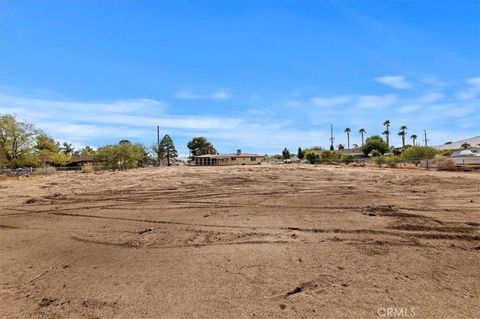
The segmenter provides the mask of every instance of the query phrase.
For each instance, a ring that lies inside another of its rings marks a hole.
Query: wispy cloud
[[[195,92],[191,90],[181,90],[175,94],[175,97],[179,99],[191,100],[200,99],[210,99],[216,101],[225,101],[230,99],[233,98],[233,94],[230,91],[226,90],[222,90],[216,91],[212,93],[206,94],[200,94]]]
[[[310,101],[313,105],[322,107],[335,106],[341,105],[351,101],[350,97],[346,95],[338,95],[340,96],[326,97],[312,97]]]
[[[150,129],[158,125],[165,129],[191,130],[196,129],[215,130],[236,128],[242,124],[242,119],[201,116],[181,116],[169,115],[165,113],[167,106],[164,102],[151,99],[139,99],[105,102],[87,102],[52,100],[21,97],[0,94],[0,114],[8,113],[17,115],[21,119],[27,120],[59,139],[73,141],[79,144],[86,142],[94,138],[101,139],[109,139],[121,136],[141,136],[146,128]]]
[[[457,94],[457,98],[461,100],[470,100],[477,97],[480,93],[480,77],[475,77],[467,79],[465,81],[466,85],[467,83],[467,88]]]
[[[226,113],[199,116],[196,106],[200,103],[231,98],[228,91],[219,91],[208,94],[198,94],[192,91],[180,91],[182,102],[173,99],[168,103],[162,100],[149,98],[123,99],[108,101],[83,101],[67,99],[61,95],[37,97],[40,93],[17,91],[0,91],[0,113],[13,113],[37,126],[61,141],[68,141],[76,145],[87,145],[98,146],[125,138],[151,145],[155,138],[155,127],[159,125],[162,131],[171,135],[174,139],[180,152],[185,154],[187,141],[196,135],[210,138],[221,152],[234,151],[238,148],[261,153],[279,152],[284,147],[292,148],[316,145],[328,146],[329,128],[333,123],[338,143],[345,143],[344,127],[352,128],[351,143],[360,143],[359,128],[365,128],[369,134],[380,134],[384,128],[382,124],[385,119],[391,119],[393,128],[405,124],[409,127],[409,134],[419,134],[425,129],[439,132],[456,131],[448,136],[430,137],[432,144],[439,144],[447,140],[454,140],[456,136],[470,137],[478,134],[480,92],[480,77],[467,79],[461,86],[462,90],[458,93],[452,83],[441,91],[436,87],[420,85],[414,90],[398,91],[394,94],[375,94],[375,90],[361,93],[348,91],[338,94],[300,93],[293,96],[287,93],[282,97],[263,97],[252,104],[251,95],[247,94],[243,100],[245,108],[234,104]],[[461,101],[457,95],[461,92],[471,94]]]
[[[432,93],[427,93],[419,97],[417,100],[420,103],[434,103],[440,101],[445,98],[445,94],[437,92],[430,92]]]
[[[406,80],[404,76],[397,75],[395,76],[384,76],[375,78],[376,81],[380,83],[391,87],[397,89],[407,89],[412,87],[412,84]]]
[[[364,108],[384,108],[390,106],[391,106],[397,101],[397,97],[394,95],[386,94],[388,95],[367,95],[361,96],[359,97],[356,105],[359,107]]]

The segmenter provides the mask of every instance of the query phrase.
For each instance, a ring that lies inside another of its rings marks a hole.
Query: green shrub
[[[400,159],[399,156],[394,155],[390,155],[388,156],[383,156],[384,163],[389,167],[393,168],[397,167],[397,163],[398,164]]]
[[[320,158],[323,160],[341,160],[343,155],[341,152],[335,151],[324,151],[320,154]]]
[[[407,160],[413,160],[430,159],[434,158],[437,152],[436,151],[433,147],[423,146],[413,146],[404,150],[401,155],[401,158]]]
[[[312,164],[319,160],[320,158],[320,154],[312,150],[306,150],[304,153],[304,158]]]
[[[381,157],[382,155],[382,154],[379,150],[375,149],[371,152],[372,157]]]
[[[374,161],[380,168],[385,162],[385,158],[382,156],[376,156],[378,157],[374,157]]]
[[[437,152],[438,155],[446,157],[450,157],[452,155],[453,151],[451,150],[441,150]]]
[[[354,162],[355,159],[354,156],[347,154],[342,156],[342,162],[343,162],[348,165],[349,164],[353,162]]]

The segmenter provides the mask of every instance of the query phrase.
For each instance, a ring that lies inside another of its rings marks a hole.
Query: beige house
[[[215,166],[238,165],[256,165],[261,164],[264,160],[264,156],[256,154],[243,153],[238,149],[237,153],[217,155],[210,155],[210,154],[198,156],[193,156],[194,164],[198,166]]]

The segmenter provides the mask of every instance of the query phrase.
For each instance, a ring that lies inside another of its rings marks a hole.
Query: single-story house
[[[226,154],[218,155],[209,154],[198,156],[193,156],[193,161],[195,165],[200,166],[215,166],[238,165],[257,165],[262,163],[265,159],[263,155],[254,154],[246,153],[242,153],[241,150],[237,150],[237,153]]]
[[[95,158],[91,155],[73,155],[70,161],[67,165],[69,167],[81,167],[87,165],[93,165],[93,158]]]
[[[339,151],[345,155],[350,155],[357,159],[360,159],[364,157],[364,155],[361,148],[354,148],[350,149],[344,149]]]

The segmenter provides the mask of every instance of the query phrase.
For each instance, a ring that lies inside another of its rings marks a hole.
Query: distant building
[[[73,155],[70,161],[67,165],[69,167],[81,167],[87,165],[93,165],[93,160],[94,156],[90,155]]]
[[[452,158],[469,157],[480,157],[480,148],[478,147],[476,148],[472,148],[460,150],[453,152],[451,156]]]
[[[477,136],[472,138],[461,140],[459,141],[446,143],[435,147],[438,150],[457,150],[462,149],[462,145],[467,144],[471,146],[472,148],[480,146],[480,136]]]
[[[346,155],[350,155],[354,157],[355,158],[359,159],[364,157],[364,155],[361,148],[357,147],[357,148],[348,149],[338,150],[342,153]]]
[[[242,153],[241,150],[237,150],[237,153],[217,155],[210,154],[198,156],[193,156],[194,164],[198,166],[216,166],[239,165],[256,165],[261,164],[264,160],[264,156],[256,154]]]

